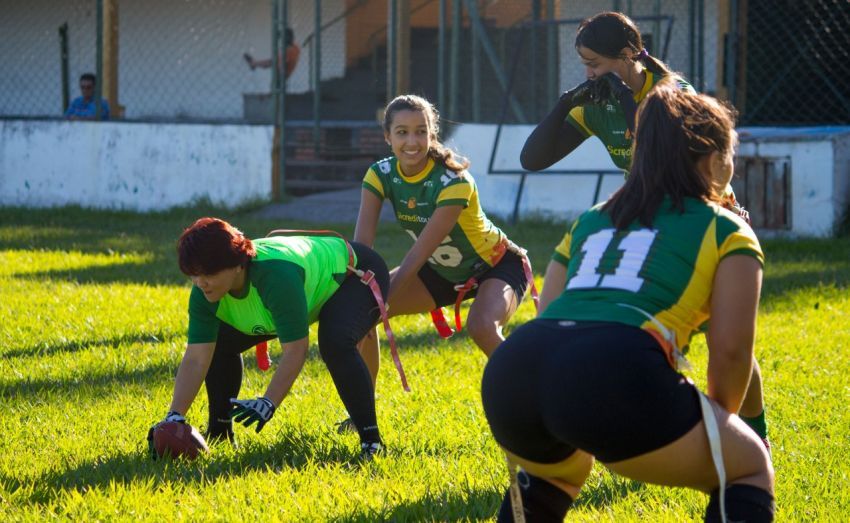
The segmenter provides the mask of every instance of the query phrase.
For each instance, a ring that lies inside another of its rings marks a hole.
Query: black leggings
[[[497,442],[515,455],[536,463],[558,463],[580,448],[605,463],[610,463],[637,456],[664,446],[683,436],[702,419],[696,387],[671,368],[656,340],[648,333],[638,328],[616,323],[592,323],[537,319],[525,324],[516,330],[500,345],[487,362],[482,381],[482,399],[485,413]]]
[[[379,320],[380,313],[370,289],[355,276],[350,275],[322,308],[319,315],[318,342],[320,354],[327,366],[339,395],[360,435],[362,442],[380,441],[375,410],[374,392],[370,373],[355,346]],[[209,403],[209,417],[208,434],[210,438],[232,437],[232,423],[229,416],[231,408],[229,400],[238,396],[241,387],[243,368],[241,353],[262,341],[275,338],[269,335],[257,336],[243,334],[226,323],[221,323],[212,362],[205,380]],[[374,272],[382,292],[386,297],[389,287],[389,274],[386,264],[378,254],[368,247],[352,242],[352,246],[357,256],[357,268]]]

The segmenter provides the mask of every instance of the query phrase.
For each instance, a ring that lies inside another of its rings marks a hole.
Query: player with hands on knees
[[[611,198],[579,216],[572,229],[565,289],[535,319],[515,330],[489,358],[482,380],[482,403],[492,433],[505,452],[512,471],[521,470],[505,497],[497,519],[505,522],[520,514],[530,521],[561,521],[582,489],[596,459],[616,474],[647,483],[690,488],[709,494],[705,521],[771,522],[774,515],[774,472],[769,455],[756,434],[738,416],[751,374],[764,256],[756,236],[747,223],[723,206],[724,190],[733,174],[735,137],[733,110],[710,97],[684,91],[668,80],[653,89],[638,110],[633,169],[625,184]],[[707,392],[702,392],[679,371],[688,365],[682,353],[691,335],[708,321]]]
[[[309,325],[317,321],[319,351],[345,407],[356,424],[361,442],[361,458],[369,459],[384,449],[376,418],[373,383],[355,344],[381,319],[375,291],[385,295],[389,287],[389,274],[385,263],[372,249],[328,232],[295,231],[288,235],[250,240],[231,224],[216,218],[206,217],[198,220],[182,233],[177,246],[180,268],[193,282],[189,303],[188,344],[176,376],[173,396],[167,420],[182,422],[202,384],[206,385],[209,409],[208,440],[234,440],[233,421],[252,427],[258,432],[270,421],[301,371],[307,357]],[[275,337],[280,340],[283,354],[263,395],[254,399],[238,399],[243,373],[242,351]],[[369,274],[377,284],[370,288],[361,277]]]
[[[502,328],[515,311],[529,285],[530,267],[525,251],[508,239],[505,234],[488,219],[482,208],[476,183],[468,170],[469,162],[441,143],[439,137],[439,112],[427,99],[413,95],[401,95],[392,100],[384,110],[383,128],[386,141],[394,155],[373,164],[368,170],[363,181],[360,207],[354,239],[368,246],[374,243],[382,201],[389,200],[399,225],[411,237],[412,245],[399,266],[392,270],[389,297],[389,312],[395,316],[431,312],[440,333],[446,338],[453,331],[434,312],[447,305],[456,306],[455,327],[460,328],[459,306],[462,301],[474,298],[468,314],[466,327],[477,346],[488,356],[503,339]],[[372,336],[364,340],[361,350],[375,377],[378,365],[377,337]]]

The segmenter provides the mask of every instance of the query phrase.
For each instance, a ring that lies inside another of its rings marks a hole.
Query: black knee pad
[[[531,523],[540,522],[546,523],[551,522],[562,522],[568,510],[573,503],[573,499],[564,491],[552,484],[542,479],[520,471],[517,480],[520,487],[524,513],[526,520]],[[497,521],[501,523],[513,522],[513,514],[509,489],[506,493],[500,508]]]
[[[734,484],[725,489],[725,504],[727,520],[731,521],[753,523],[771,523],[774,519],[774,497],[768,492],[755,486],[740,484]],[[718,523],[722,521],[720,511],[719,488],[711,492],[709,503],[706,508],[705,517],[705,523]]]

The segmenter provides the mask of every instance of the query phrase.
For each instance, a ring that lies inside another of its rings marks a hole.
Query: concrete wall
[[[791,234],[805,236],[830,236],[850,203],[850,127],[831,128],[742,128],[738,154],[742,156],[791,157]],[[487,172],[496,132],[496,125],[464,124],[457,129],[447,143],[470,159],[472,165],[470,170],[479,186],[482,202],[486,212],[503,217],[511,217],[520,179],[520,175],[500,175]],[[528,177],[520,202],[520,217],[536,215],[560,219],[572,219],[592,205],[597,175],[576,175],[536,174]],[[592,138],[552,168],[559,169],[615,170],[601,142]],[[495,170],[520,169],[519,153],[533,126],[505,126],[502,132],[494,165]],[[622,185],[623,179],[618,173],[603,177],[600,200],[604,200]]]
[[[850,127],[815,127],[811,128],[740,128],[741,141],[738,151],[739,156],[791,157],[791,232],[798,235],[815,236],[828,236],[832,234],[850,203]]]
[[[485,124],[464,124],[459,126],[446,143],[468,158],[472,164],[470,170],[477,183],[486,212],[506,218],[511,216],[520,182],[520,175],[490,174],[488,168],[497,126]],[[535,174],[527,177],[520,204],[520,216],[538,215],[558,220],[571,220],[592,205],[598,176],[594,174],[579,175]],[[587,170],[592,171],[616,171],[617,167],[612,162],[601,142],[595,138],[590,138],[570,155],[556,164],[551,169]],[[494,163],[494,170],[520,170],[519,157],[523,144],[535,126],[529,125],[503,126]],[[618,173],[604,176],[599,198],[603,200],[623,184],[623,175]]]
[[[107,123],[0,120],[0,205],[35,207],[78,205],[86,207],[151,211],[186,205],[203,198],[215,204],[230,207],[271,197],[271,158],[272,130],[270,126],[239,126],[223,125]]]

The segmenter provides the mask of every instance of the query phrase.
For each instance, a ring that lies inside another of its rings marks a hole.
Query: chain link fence
[[[737,75],[735,103],[741,112],[741,123],[763,125],[844,124],[850,123],[850,3],[846,0],[750,0],[737,3],[740,24],[738,30]]]
[[[582,82],[584,72],[572,46],[579,20],[604,10],[620,10],[636,20],[650,52],[684,75],[699,90],[730,97],[738,107],[746,124],[828,124],[850,122],[850,4],[845,0],[575,0],[407,0],[410,17],[409,90],[435,101],[446,119],[467,122],[498,122],[506,109],[506,122],[538,122],[562,91]],[[114,117],[140,121],[204,121],[272,123],[271,68],[250,67],[243,54],[271,64],[272,0],[101,0],[115,9],[112,19],[116,45],[104,44],[104,66],[114,87],[106,92]],[[316,142],[319,128],[335,121],[373,122],[388,98],[388,79],[397,74],[387,20],[391,0],[289,0],[287,20],[301,54],[287,82],[287,120],[294,124],[301,121]],[[97,70],[97,0],[0,0],[0,61],[0,118],[61,116],[68,99],[79,96],[79,75]],[[66,27],[67,60],[63,60],[61,27]]]

